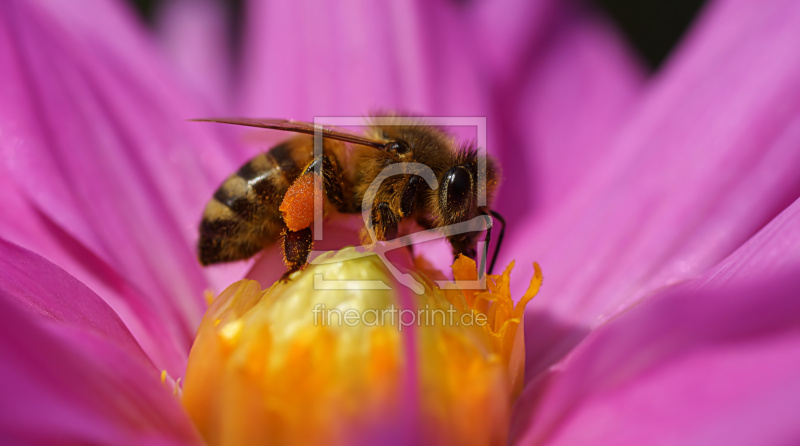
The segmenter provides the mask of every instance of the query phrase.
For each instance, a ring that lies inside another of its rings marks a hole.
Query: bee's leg
[[[346,212],[345,205],[343,198],[342,184],[341,182],[343,177],[341,169],[335,157],[327,155],[323,155],[323,185],[326,196],[331,203],[335,206],[338,211],[342,212]]]
[[[292,273],[302,268],[306,265],[309,255],[313,248],[313,241],[311,228],[310,227],[297,231],[291,231],[285,228],[282,234],[282,249],[285,263],[287,267],[287,272],[283,275],[281,280],[287,280]]]
[[[380,202],[371,210],[371,220],[372,228],[374,229],[377,240],[382,241],[395,239],[397,237],[398,231],[399,218],[392,210],[387,202]]]
[[[454,235],[447,237],[447,238],[451,245],[454,258],[454,261],[462,254],[474,260],[477,260],[477,239],[481,232],[468,232]]]
[[[466,232],[468,233],[457,234],[447,238],[452,247],[454,262],[458,259],[459,255],[463,255],[477,261],[477,241],[481,232]],[[479,280],[485,277],[484,267],[485,269],[485,261],[483,265],[478,265],[477,271]]]
[[[312,162],[307,165],[303,171],[303,175],[310,173],[316,173],[322,160],[321,171],[323,182],[323,188],[325,195],[334,207],[341,212],[346,212],[341,183],[342,175],[341,169],[335,157],[324,153],[321,158],[315,158]]]
[[[447,237],[453,248],[454,259],[457,259],[460,254],[467,256],[477,261],[477,243],[480,232],[470,232]],[[501,226],[493,254],[488,260],[488,269],[486,269],[487,261],[487,257],[483,256],[479,270],[480,275],[486,273],[491,274],[494,268],[501,245],[504,237],[505,225],[505,221],[499,213],[490,210],[488,213],[484,211],[480,212],[488,219],[490,215],[500,222]],[[492,231],[493,223],[486,228],[486,235],[484,239],[485,252],[488,254],[492,237]]]
[[[420,185],[424,183],[424,179],[420,176],[412,175],[403,189],[400,202],[400,206],[401,216],[404,217],[408,216],[415,212],[417,207],[417,198]]]

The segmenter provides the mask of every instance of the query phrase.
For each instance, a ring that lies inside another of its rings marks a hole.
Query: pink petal
[[[564,7],[558,2],[540,0],[529,2],[510,0],[501,5],[480,3],[461,5],[456,2],[405,2],[401,4],[366,2],[335,3],[307,0],[288,4],[254,1],[249,3],[245,58],[245,86],[242,90],[243,107],[247,114],[307,119],[317,116],[362,116],[373,111],[391,109],[432,115],[473,116],[493,116],[498,119],[511,119],[505,113],[515,114],[520,90],[533,77],[549,77],[555,88],[558,69],[567,75],[557,88],[596,91],[601,80],[610,81],[604,99],[612,98],[609,108],[618,109],[638,86],[641,73],[631,62],[614,36],[598,17],[575,13],[573,7]],[[574,108],[557,104],[563,121],[573,122]],[[499,65],[519,67],[514,77],[496,72]],[[580,52],[576,57],[560,57],[557,53],[565,49]],[[490,123],[490,132],[505,133],[499,121]],[[584,75],[588,70],[599,70],[596,80]],[[559,67],[548,71],[545,63],[557,63]],[[598,101],[593,107],[601,108],[605,101]],[[597,110],[597,116],[602,116],[607,110]],[[520,152],[519,146],[505,150]]]
[[[194,429],[177,400],[159,380],[160,371],[156,369],[115,314],[100,298],[61,269],[32,253],[0,240],[0,308],[5,320],[0,326],[0,390],[3,396],[0,405],[0,436],[7,442],[30,444],[112,444],[135,443],[186,444],[199,442]]]
[[[459,6],[458,2],[450,2],[454,13],[465,17],[470,31],[460,36],[460,40],[464,42],[468,47],[475,48],[476,56],[481,62],[479,68],[490,77],[509,81],[525,72],[525,63],[529,62],[529,56],[539,50],[536,46],[545,41],[544,46],[553,45],[546,40],[553,34],[552,25],[564,16],[573,14],[576,9],[572,3],[547,0],[522,1],[518,0],[500,0],[491,2],[465,2]]]
[[[489,153],[508,155],[532,150],[540,140],[529,141],[530,125],[505,125],[518,114],[520,92],[526,88],[542,110],[539,134],[545,140],[564,135],[564,125],[555,127],[556,135],[547,134],[554,122],[601,127],[620,113],[640,84],[641,73],[617,39],[598,17],[575,14],[572,8],[555,7],[560,3],[548,1],[521,2],[510,0],[504,5],[460,5],[455,2],[406,2],[401,4],[353,2],[349,4],[308,1],[290,3],[250,2],[242,108],[250,115],[275,116],[309,120],[316,116],[361,116],[377,110],[396,110],[443,116],[489,116]],[[542,96],[554,90],[587,93],[566,105]],[[517,76],[510,77],[500,65],[519,68]],[[532,86],[544,81],[553,88],[536,90]],[[590,109],[575,120],[575,108]],[[564,50],[577,53],[569,57],[560,57]],[[599,119],[599,123],[589,121],[589,114]]]
[[[156,30],[163,50],[170,60],[175,70],[191,89],[192,96],[205,99],[210,105],[214,115],[230,114],[229,103],[232,98],[230,81],[233,66],[232,55],[233,49],[229,40],[228,17],[222,3],[209,0],[169,0],[161,5],[157,15]]]
[[[701,19],[698,26],[640,104],[636,112],[595,168],[595,173],[576,186],[576,193],[535,223],[526,242],[517,244],[517,259],[534,257],[544,269],[545,286],[529,308],[529,377],[556,361],[581,339],[585,332],[660,287],[698,276],[733,251],[800,194],[800,100],[800,59],[793,56],[800,37],[800,4],[788,1],[755,7],[738,2],[717,2]]]
[[[797,318],[800,308],[797,292],[800,287],[800,266],[796,255],[792,266],[758,276],[713,277],[698,291],[692,283],[653,297],[597,330],[552,372],[533,383],[524,393],[516,409],[515,432],[519,443],[587,444],[793,444],[800,436],[795,410],[800,394],[800,333]]]
[[[242,91],[244,111],[249,115],[309,119],[315,116],[362,116],[374,110],[387,108],[426,114],[484,115],[487,108],[485,86],[477,76],[475,60],[469,57],[467,47],[458,43],[460,36],[468,34],[467,24],[456,21],[455,6],[436,2],[322,2],[307,0],[298,2],[249,2],[245,55],[245,86]]]
[[[96,336],[116,343],[128,350],[128,356],[139,356],[142,363],[149,363],[136,342],[112,310],[85,286],[55,265],[27,250],[0,239],[0,271],[3,275],[2,286],[6,300],[35,315],[61,324],[92,333]]]
[[[800,198],[791,205],[748,241],[709,271],[699,283],[703,285],[733,278],[756,280],[765,275],[788,269],[800,263],[800,228]]]
[[[0,232],[10,240],[25,241],[28,247],[39,252],[47,253],[49,260],[59,265],[67,265],[78,276],[84,278],[87,286],[101,296],[105,296],[105,301],[110,302],[127,327],[154,362],[174,376],[184,371],[186,356],[186,346],[170,335],[165,325],[170,323],[151,306],[137,295],[138,291],[117,272],[36,209],[7,174],[0,174],[0,186],[5,192],[0,198],[0,206],[15,219],[0,219]],[[20,275],[45,274],[37,271],[27,271],[19,270]],[[0,163],[0,172],[5,171],[4,166]]]
[[[499,153],[504,175],[497,206],[507,219],[516,220],[508,229],[524,239],[530,231],[528,220],[547,213],[565,199],[573,189],[607,154],[609,143],[629,117],[642,89],[643,70],[633,59],[612,28],[597,17],[584,13],[563,14],[549,26],[549,38],[524,69],[524,82],[520,85],[509,85],[501,95],[509,109],[501,122],[493,124],[504,126],[503,134],[511,135],[495,153]]]
[[[81,7],[81,2],[4,2],[1,16],[6,23],[0,36],[0,61],[6,81],[0,87],[0,135],[4,163],[25,195],[64,241],[66,253],[55,252],[32,237],[14,240],[51,258],[70,259],[63,266],[90,285],[110,281],[115,292],[102,294],[143,341],[143,328],[154,324],[169,328],[167,340],[178,345],[177,363],[183,364],[204,304],[202,293],[207,281],[194,256],[196,229],[206,197],[211,195],[219,180],[235,168],[231,149],[225,154],[210,129],[184,120],[205,113],[180,96],[180,91],[157,61],[138,28],[113,2],[91,2]],[[14,223],[24,227],[28,222],[14,219]],[[163,363],[172,373],[174,365]],[[145,316],[154,321],[134,320]],[[84,13],[90,7],[93,19]],[[118,272],[109,279],[107,271]],[[143,312],[129,307],[146,307]]]

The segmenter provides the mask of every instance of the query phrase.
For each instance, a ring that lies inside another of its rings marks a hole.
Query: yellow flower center
[[[510,405],[521,384],[524,364],[521,319],[524,306],[542,284],[538,265],[529,291],[515,308],[508,292],[509,267],[501,276],[488,276],[486,291],[440,290],[426,275],[412,272],[426,288],[421,296],[408,291],[394,279],[376,256],[358,257],[352,248],[322,256],[323,263],[310,266],[287,282],[280,282],[263,291],[257,282],[244,280],[233,284],[212,302],[201,324],[191,352],[181,400],[205,439],[211,444],[351,444],[357,442],[379,443],[388,440],[413,442],[422,440],[460,444],[501,444],[505,443]],[[453,267],[456,280],[475,280],[475,262],[461,257]]]

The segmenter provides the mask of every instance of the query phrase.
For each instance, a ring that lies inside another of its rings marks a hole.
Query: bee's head
[[[486,158],[485,169],[479,169],[478,154],[473,148],[468,150],[461,150],[455,158],[456,162],[444,171],[439,181],[438,197],[442,220],[446,224],[453,224],[471,219],[479,214],[478,202],[480,197],[485,197],[487,207],[491,200],[493,192],[497,184],[497,178],[495,164],[490,158]],[[485,181],[480,181],[482,176]]]

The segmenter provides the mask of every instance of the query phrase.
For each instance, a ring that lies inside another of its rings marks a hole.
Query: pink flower
[[[193,254],[198,217],[216,185],[254,152],[230,129],[185,122],[187,118],[223,113],[307,119],[317,116],[360,115],[377,108],[409,110],[429,115],[488,116],[489,151],[500,159],[506,178],[497,206],[508,218],[510,231],[501,262],[541,263],[546,283],[526,314],[527,380],[512,414],[511,440],[520,443],[789,443],[800,435],[793,417],[800,391],[795,377],[800,370],[799,307],[800,229],[800,60],[795,55],[800,35],[800,5],[790,0],[760,3],[730,0],[711,3],[667,66],[647,79],[606,23],[578,6],[549,1],[460,4],[416,2],[392,6],[376,3],[349,8],[301,1],[288,6],[252,1],[240,72],[236,72],[224,46],[196,31],[196,20],[222,31],[212,2],[177,1],[161,23],[171,60],[158,55],[154,40],[114,1],[11,1],[0,4],[0,144],[3,217],[0,221],[0,306],[5,316],[0,335],[1,438],[20,443],[190,443],[202,441],[181,406],[158,376],[182,377],[191,344],[205,306],[204,289],[221,289],[244,274],[243,264],[202,270]]]

